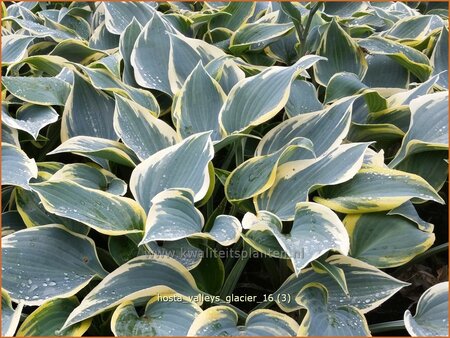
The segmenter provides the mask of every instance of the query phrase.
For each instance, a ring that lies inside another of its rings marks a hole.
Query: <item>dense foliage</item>
[[[57,335],[192,335],[317,335],[363,336],[392,331],[413,335],[448,335],[447,241],[448,109],[448,3],[356,2],[304,3],[274,2],[27,2],[2,4],[2,336]]]

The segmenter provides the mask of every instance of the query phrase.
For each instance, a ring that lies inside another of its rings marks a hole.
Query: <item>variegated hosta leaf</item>
[[[365,313],[379,306],[385,301],[391,297],[398,291],[409,284],[398,280],[370,265],[354,258],[339,255],[335,255],[325,259],[328,263],[342,269],[344,272],[348,289],[348,294],[347,296],[338,283],[327,273],[318,273],[312,268],[304,269],[298,277],[296,274],[291,275],[275,293],[273,296],[277,303],[284,311],[290,312],[303,307],[294,301],[294,300],[301,289],[309,283],[313,282],[322,284],[328,291],[328,302],[329,306],[353,306]]]
[[[367,71],[363,79],[364,84],[372,88],[407,88],[410,80],[410,75],[407,69],[391,58],[389,56],[380,54],[375,54],[373,55],[367,55],[366,59],[368,66]]]
[[[328,304],[328,293],[326,288],[322,285],[318,283],[311,283],[304,286],[296,297],[296,302],[307,309],[307,313],[303,320],[297,333],[298,336],[370,336],[369,327],[363,314],[356,307],[350,306],[337,306]]]
[[[84,287],[95,277],[103,277],[107,274],[99,262],[93,240],[85,236],[71,232],[59,225],[46,225],[22,230],[2,238],[2,264],[3,268],[2,281],[2,286],[10,295],[13,301],[32,306],[40,305],[49,300],[72,296]]]
[[[34,37],[23,35],[16,34],[12,35],[2,36],[2,65],[7,65],[11,63],[17,62],[27,56],[27,50],[30,44],[34,39]]]
[[[70,152],[81,156],[85,156],[89,158],[98,158],[103,159],[130,167],[134,167],[139,161],[134,153],[127,148],[126,146],[119,142],[107,139],[89,136],[77,136],[70,138],[64,142],[48,154],[49,155]]]
[[[294,139],[287,145],[279,150],[268,155],[256,156],[246,161],[237,167],[227,178],[225,185],[225,192],[227,199],[231,202],[240,201],[251,198],[262,193],[271,187],[275,180],[277,168],[280,162],[288,161],[290,157],[297,156],[305,152],[311,152],[310,157],[314,158],[313,145],[309,139],[300,137]]]
[[[350,255],[360,260],[368,263],[379,268],[387,268],[399,266],[405,264],[417,255],[423,253],[434,243],[435,237],[433,233],[423,231],[417,228],[418,225],[404,217],[395,215],[388,215],[385,213],[370,213],[366,214],[361,214],[347,215],[343,221],[350,237]]]
[[[314,152],[317,158],[337,147],[347,135],[350,126],[351,118],[351,109],[356,97],[350,97],[338,101],[331,105],[326,109],[309,114],[299,115],[286,120],[268,132],[262,139],[255,152],[255,156],[271,154],[279,150],[297,137],[303,137],[311,140],[314,146]]]
[[[442,72],[446,72],[447,74],[443,76],[439,77],[438,84],[442,87],[448,89],[448,27],[444,26],[442,29],[430,59],[430,62],[433,67],[433,75],[438,74]]]
[[[74,296],[67,298],[59,298],[51,300],[42,304],[26,318],[19,328],[16,336],[71,336],[78,337],[83,335],[91,325],[91,318],[70,327],[64,330],[60,330],[69,315],[79,304],[78,299]]]
[[[290,95],[285,107],[286,112],[290,118],[303,114],[318,111],[323,109],[323,105],[318,99],[316,90],[313,84],[309,82],[302,80],[295,80],[292,82]]]
[[[373,54],[387,55],[396,61],[415,75],[421,80],[423,81],[427,79],[431,73],[432,69],[430,65],[430,62],[427,56],[413,48],[391,40],[377,36],[371,36],[371,37],[358,41],[358,44]]]
[[[40,130],[46,126],[57,121],[58,119],[58,115],[56,111],[50,106],[45,106],[33,105],[24,105],[19,108],[16,113],[16,118],[13,117],[5,110],[2,104],[2,122],[9,126],[9,127],[24,131],[31,135],[35,139],[37,139]]]
[[[105,21],[106,27],[111,33],[120,35],[134,18],[140,25],[145,25],[153,15],[155,11],[154,7],[150,1],[150,3],[144,2],[107,2],[103,3],[105,11]]]
[[[219,141],[222,137],[219,122],[219,113],[223,104],[226,99],[226,95],[217,81],[209,75],[201,63],[199,63],[188,77],[180,91],[178,92],[173,111],[173,116],[176,122],[178,133],[184,138],[196,133],[212,130],[211,137],[213,141]],[[202,96],[197,94],[202,92]]]
[[[286,315],[270,310],[256,310],[251,312],[247,318],[244,326],[238,326],[238,317],[236,312],[232,309],[226,306],[215,306],[203,311],[194,321],[188,333],[188,336],[295,336],[299,326],[293,319]]]
[[[416,314],[413,317],[409,309],[404,312],[404,320],[406,329],[411,336],[448,336],[448,282],[443,282],[433,286],[424,292],[420,298],[417,304]]]
[[[39,183],[35,183],[31,185],[32,190],[38,194],[44,207],[48,212],[80,222],[102,233],[109,235],[121,235],[129,233],[138,233],[143,231],[145,219],[145,213],[138,203],[129,198],[117,196],[103,191],[85,187],[72,181],[62,180],[58,180]]]
[[[153,256],[139,256],[124,264],[104,278],[82,301],[80,305],[72,312],[65,323],[63,329],[87,319],[127,301],[137,300],[154,295],[176,292],[187,297],[191,297],[197,303],[201,303],[200,291],[197,288],[194,279],[187,269],[177,262],[169,257]]]
[[[202,250],[194,246],[186,238],[175,241],[166,241],[160,245],[156,242],[149,242],[144,246],[149,248],[150,252],[156,255],[168,256],[174,259],[180,263],[189,270],[191,270],[198,266],[201,262],[203,253]]]
[[[30,190],[29,183],[31,178],[36,178],[38,174],[38,169],[34,160],[29,158],[26,153],[16,146],[11,144],[2,142],[2,170],[1,181],[2,185],[10,185],[19,186],[27,190]]]
[[[139,316],[132,302],[128,301],[124,302],[114,311],[111,321],[111,329],[115,336],[186,336],[189,329],[195,319],[203,310],[194,302],[180,295],[174,294],[163,294],[152,298],[147,304],[143,315]]]
[[[16,330],[19,323],[23,307],[23,303],[21,302],[17,305],[15,309],[14,309],[10,298],[7,292],[2,289],[2,319],[1,317],[2,323],[2,330],[1,334],[5,337],[10,337],[14,336]]]
[[[323,34],[319,47],[316,54],[322,56],[328,59],[318,62],[314,67],[314,72],[316,81],[323,86],[327,85],[331,77],[336,73],[343,72],[355,73],[360,79],[363,78],[367,70],[367,63],[363,52],[353,39],[349,36],[341,26],[333,19]]]
[[[411,201],[407,201],[398,207],[393,209],[386,214],[391,215],[399,215],[415,223],[420,230],[427,232],[433,232],[434,225],[430,223],[425,221],[420,217]]]
[[[144,244],[153,241],[173,241],[189,237],[196,237],[212,239],[225,246],[230,245],[238,241],[241,231],[241,224],[234,216],[224,215],[218,216],[209,232],[202,232],[204,224],[204,218],[202,214],[194,205],[194,198],[192,190],[178,189],[167,189],[157,194],[151,201],[151,207],[148,214],[144,237],[140,244]]]
[[[220,122],[226,134],[245,131],[250,127],[255,126],[267,121],[276,115],[285,105],[289,97],[291,84],[296,75],[307,69],[323,58],[316,56],[306,56],[290,67],[271,67],[257,75],[245,79],[236,84],[231,91],[220,112]]]
[[[133,170],[130,181],[130,188],[133,195],[146,212],[151,208],[151,200],[161,191],[171,188],[180,188],[191,189],[194,193],[194,202],[200,201],[205,196],[209,189],[210,183],[210,178],[208,164],[212,159],[214,155],[214,151],[209,131],[192,135],[176,145],[166,148],[154,154],[140,164]]]
[[[363,157],[368,145],[367,143],[352,143],[342,145],[330,153],[317,160],[298,160],[284,163],[278,167],[274,184],[268,190],[254,198],[254,203],[257,210],[264,210],[269,211],[277,216],[282,220],[293,220],[295,212],[295,206],[297,203],[307,201],[308,194],[321,186],[338,184],[350,180],[358,171],[362,165]]]
[[[6,211],[8,212],[4,212],[1,214],[2,220],[2,234],[1,232],[2,237],[6,236],[20,230],[22,230],[26,228],[26,226],[20,215],[17,211]]]
[[[124,30],[121,34],[119,42],[119,50],[122,57],[123,63],[123,71],[122,78],[124,83],[132,86],[137,87],[138,85],[136,82],[134,75],[134,71],[131,62],[131,55],[134,48],[134,45],[142,29],[142,27],[134,17],[133,19]]]
[[[225,55],[221,57],[214,59],[208,63],[205,67],[206,71],[218,82],[223,90],[227,95],[231,91],[232,87],[240,81],[245,78],[245,74],[230,57]]]
[[[442,204],[445,202],[432,187],[420,176],[397,170],[376,167],[364,166],[351,180],[338,185],[323,187],[320,191],[320,196],[314,197],[315,201],[325,205],[336,211],[346,213],[359,213],[389,210],[399,206],[405,202],[414,198],[424,201],[431,200]]]
[[[172,96],[173,94],[170,87],[169,76],[168,63],[170,51],[170,41],[168,33],[175,33],[176,31],[168,21],[161,16],[156,10],[150,21],[146,24],[136,41],[131,56],[131,64],[134,69],[134,76],[137,83],[143,87],[158,90]]]
[[[407,156],[419,152],[435,150],[448,150],[448,92],[439,92],[434,94],[423,95],[413,100],[409,104],[411,115],[410,126],[404,138],[400,149],[393,160],[389,164],[390,167],[395,167],[401,163]]]
[[[277,240],[280,245],[291,259],[295,271],[298,275],[305,266],[315,259],[321,256],[326,252],[330,250],[335,250],[347,256],[349,249],[349,240],[347,232],[344,226],[337,215],[329,209],[319,204],[308,202],[305,202],[296,204],[295,215],[292,228],[288,233],[283,232],[283,226],[281,220],[275,215],[266,211],[259,211],[257,215],[249,213],[245,214],[242,223],[243,228],[252,231],[270,231]],[[251,241],[249,242],[257,251],[260,244],[256,242]]]
[[[424,39],[434,30],[441,28],[443,25],[443,20],[436,15],[424,15],[420,16],[407,17],[402,19],[396,22],[389,30],[385,32],[385,37],[392,38],[398,40],[420,40]]]
[[[52,105],[65,106],[70,92],[70,87],[67,83],[56,78],[44,77],[12,77],[4,76],[2,79],[2,85],[14,96],[26,102],[41,105]]]
[[[90,136],[114,140],[118,139],[113,127],[114,100],[101,91],[94,88],[82,75],[75,71],[73,74],[73,85],[67,100],[63,104],[65,107],[62,117],[61,136],[61,141],[63,142],[74,136]]]
[[[146,110],[132,101],[117,95],[115,97],[116,105],[114,115],[114,127],[118,136],[122,139],[123,143],[132,150],[139,158],[141,162],[157,152],[175,144],[178,139],[175,130],[163,121],[158,119]]]

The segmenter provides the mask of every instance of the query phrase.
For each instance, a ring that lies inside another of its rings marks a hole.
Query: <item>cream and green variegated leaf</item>
[[[321,188],[319,192],[320,196],[314,197],[314,201],[323,204],[336,211],[344,213],[360,213],[381,211],[393,209],[414,198],[423,201],[429,200],[444,204],[443,200],[434,189],[424,179],[417,175],[397,170],[378,167],[373,167],[364,165],[354,177],[346,182],[332,186],[328,186]]]
[[[339,24],[333,19],[322,36],[320,44],[316,54],[326,58],[326,60],[319,61],[314,67],[315,80],[322,86],[326,86],[331,78],[335,73],[344,72],[354,73],[358,78],[362,79],[367,71],[367,63],[363,52],[357,44]]]
[[[119,42],[119,50],[122,57],[123,63],[123,68],[122,79],[124,83],[132,86],[137,87],[138,85],[134,77],[134,72],[133,67],[131,63],[131,55],[136,41],[139,35],[142,30],[142,27],[134,17],[132,20],[124,30],[121,34]]]
[[[2,104],[2,122],[12,128],[25,131],[35,139],[37,138],[41,129],[57,121],[59,116],[57,112],[51,106],[43,106],[30,104],[26,104],[17,109],[16,116],[15,118],[10,115]]]
[[[120,53],[116,52],[112,54],[104,57],[96,61],[89,64],[89,68],[100,69],[105,70],[112,74],[115,77],[120,78],[121,74],[121,65],[122,57]]]
[[[68,98],[71,89],[67,83],[54,77],[16,77],[2,76],[2,85],[14,96],[23,101],[39,105],[51,105],[64,106]]]
[[[119,140],[114,130],[113,124],[114,100],[103,92],[96,89],[79,73],[75,71],[73,72],[73,85],[67,101],[64,101],[65,106],[62,118],[60,138],[62,142],[67,141],[69,138],[77,136],[89,136],[103,138],[113,140]]]
[[[276,66],[268,68],[257,75],[242,80],[234,86],[223,106],[220,113],[220,122],[222,127],[227,134],[237,133],[245,131],[250,127],[256,126],[267,121],[273,117],[285,106],[290,94],[291,84],[294,78],[299,74],[310,67],[315,63],[324,58],[312,55],[309,55],[302,58],[293,65],[289,67],[280,67]]]
[[[3,143],[7,143],[11,145],[15,146],[20,149],[20,145],[18,133],[17,129],[9,127],[2,120],[2,127],[1,140]]]
[[[238,315],[234,310],[226,306],[214,306],[202,312],[194,321],[188,332],[187,336],[296,336],[299,326],[293,319],[286,315],[272,310],[262,309],[252,311],[248,316],[244,325],[238,325]]]
[[[344,218],[343,222],[350,236],[350,255],[353,257],[379,268],[390,268],[400,266],[406,263],[419,254],[423,253],[431,247],[435,240],[435,235],[431,232],[426,232],[418,228],[416,223],[404,217],[396,215],[389,215],[384,212],[374,213],[348,215]]]
[[[233,216],[225,215],[221,215],[217,217],[210,231],[206,232],[202,232],[204,224],[204,218],[201,212],[195,207],[193,193],[191,190],[181,189],[167,189],[157,194],[151,201],[152,205],[148,214],[144,237],[141,242],[140,245],[153,241],[172,241],[179,240],[184,238],[193,237],[212,239],[225,246],[230,245],[238,241],[241,231],[241,223]]]
[[[203,310],[195,303],[191,302],[188,298],[175,294],[163,294],[152,298],[147,304],[143,316],[138,315],[135,307],[131,301],[127,301],[119,305],[112,315],[111,322],[111,330],[115,336],[186,336],[189,329],[195,319]],[[163,297],[169,300],[158,299]]]
[[[431,66],[433,67],[433,76],[442,72],[448,72],[448,27],[444,26],[442,29],[431,56],[430,59]],[[448,75],[439,77],[438,84],[442,87],[446,89],[448,88]]]
[[[317,283],[309,283],[302,288],[296,298],[296,302],[308,310],[301,324],[296,336],[371,336],[367,322],[360,310],[353,306],[339,306],[329,305],[328,300],[328,292],[324,285]]]
[[[417,212],[414,205],[411,201],[407,201],[401,205],[389,211],[386,215],[398,215],[403,217],[415,223],[420,230],[431,233],[434,229],[434,225],[422,219]]]
[[[215,28],[222,27],[226,28],[232,31],[236,30],[244,24],[253,14],[255,10],[256,3],[248,2],[230,2],[227,6],[223,8],[218,12],[213,14],[211,19],[208,24],[208,30],[211,30]]]
[[[155,11],[154,7],[150,1],[150,3],[144,2],[106,2],[103,4],[105,12],[105,24],[108,31],[114,34],[121,35],[125,30],[131,21],[136,20],[140,25],[144,25],[152,18]]]
[[[361,81],[354,73],[343,72],[332,75],[326,89],[325,98],[325,104],[339,99],[354,95],[364,96],[369,112],[376,112],[387,108],[387,104],[386,99],[375,90],[370,89],[364,84]]]
[[[46,155],[50,155],[70,152],[81,156],[85,156],[89,158],[99,158],[130,167],[135,167],[139,160],[134,153],[130,149],[120,142],[98,137],[86,136],[76,136],[71,138],[70,138],[61,144],[55,149]]]
[[[5,211],[7,212],[2,212],[1,216],[2,218],[2,231],[1,236],[3,237],[13,233],[17,231],[22,230],[26,228],[26,226],[20,215],[17,211]]]
[[[398,152],[394,158],[389,164],[390,168],[395,168],[399,164],[409,155],[420,152],[434,150],[448,150],[448,92],[438,92],[433,94],[423,95],[410,101],[409,106],[411,113],[410,126],[404,138],[401,146]]]
[[[230,56],[226,55],[212,60],[205,67],[206,71],[218,82],[223,90],[227,95],[231,91],[232,87],[240,81],[245,78],[245,72],[239,68],[237,64]]]
[[[102,22],[96,28],[89,39],[89,47],[94,49],[98,49],[110,53],[118,47],[119,41],[119,36],[111,33],[108,31],[104,22]]]
[[[333,185],[348,181],[357,173],[361,166],[365,152],[368,146],[368,143],[351,143],[342,145],[337,148],[333,151],[317,160],[298,160],[284,163],[278,167],[274,184],[267,190],[254,198],[254,202],[256,210],[266,210],[278,216],[282,221],[294,219],[296,203],[308,201],[308,194],[322,186],[329,185]]]
[[[2,36],[2,65],[8,65],[12,63],[18,62],[27,56],[27,50],[32,41],[36,38],[35,37],[17,34]]]
[[[324,256],[323,256],[311,262],[311,266],[316,273],[323,274],[327,274],[335,280],[347,296],[349,293],[348,288],[345,276],[343,269],[329,263],[324,259]]]
[[[57,298],[65,298],[73,295],[83,288],[94,278],[104,278],[107,273],[101,265],[98,259],[93,240],[85,236],[68,231],[60,225],[51,224],[22,230],[2,238],[2,265],[4,269],[2,276],[2,286],[9,294],[12,300],[30,306],[40,305],[47,301]]]
[[[405,326],[409,334],[414,337],[419,336],[447,336],[449,328],[448,325],[448,282],[442,282],[435,285],[425,291],[421,296],[417,304],[416,312],[413,317],[410,310],[406,310],[404,314],[404,320]]]
[[[302,80],[297,79],[292,82],[290,95],[288,100],[286,103],[285,110],[287,114],[291,118],[302,114],[319,111],[323,109],[323,105],[318,99],[316,90],[313,84],[309,82]]]
[[[289,33],[294,29],[294,25],[291,23],[276,23],[271,20],[269,20],[265,17],[263,17],[255,22],[241,26],[238,30],[234,32],[230,39],[230,44],[229,49],[234,55],[239,55],[249,50],[254,51],[259,51],[263,49],[268,45],[283,36]]]
[[[379,36],[372,36],[358,41],[359,46],[366,49],[372,54],[380,54],[389,56],[416,76],[422,81],[425,81],[430,75],[432,71],[428,57],[424,54],[411,47],[402,44]]]
[[[222,138],[219,120],[219,113],[223,104],[227,97],[220,85],[215,79],[210,76],[200,62],[188,77],[180,91],[177,95],[172,114],[176,122],[178,133],[184,138],[196,133],[212,130],[211,137],[213,141],[218,141]],[[202,92],[202,96],[197,94]]]
[[[2,142],[2,166],[1,185],[12,185],[22,187],[23,189],[30,190],[29,183],[32,178],[37,178],[38,170],[35,160],[28,157],[26,153],[16,146],[11,144]]]
[[[124,264],[112,272],[107,276],[84,298],[79,306],[75,308],[65,322],[63,329],[92,317],[98,314],[108,310],[126,301],[141,300],[151,296],[155,296],[163,294],[176,292],[184,296],[192,297],[201,305],[200,291],[198,290],[193,277],[185,267],[173,259],[168,257],[157,256],[140,256],[133,259]]]
[[[171,188],[191,189],[194,193],[194,201],[197,202],[203,199],[208,192],[211,182],[208,164],[212,159],[214,155],[214,151],[209,131],[192,135],[181,142],[175,145],[166,148],[154,154],[137,166],[133,171],[130,180],[130,189],[133,195],[146,212],[151,209],[151,200],[161,191]]]
[[[225,195],[230,202],[236,202],[251,198],[262,193],[271,187],[275,180],[277,169],[279,163],[287,162],[293,156],[297,156],[306,151],[310,153],[310,158],[314,158],[313,143],[308,139],[299,137],[294,139],[281,149],[271,154],[253,157],[240,165],[228,176],[225,185]]]
[[[103,51],[93,48],[89,47],[85,42],[79,40],[73,39],[68,39],[63,41],[62,41],[51,51],[50,56],[54,57],[58,56],[72,62],[78,63],[83,65],[87,65],[93,62],[106,56],[107,54]]]
[[[285,146],[293,139],[299,137],[303,137],[311,140],[314,146],[314,152],[317,158],[337,147],[347,135],[350,127],[352,106],[355,100],[355,97],[341,99],[323,110],[307,114],[303,114],[289,118],[265,134],[258,146],[255,152],[256,156],[266,155],[271,154],[281,149]],[[302,159],[307,159],[312,157],[308,156]]]
[[[153,17],[145,26],[137,38],[133,49],[131,53],[131,64],[134,69],[134,76],[136,81],[140,86],[151,89],[155,89],[171,96],[173,95],[169,80],[169,74],[168,63],[171,44],[168,33],[177,33],[172,26],[162,15],[155,11]]]
[[[153,115],[158,116],[160,112],[160,109],[158,103],[152,93],[145,90],[134,88],[121,82],[119,79],[114,77],[112,73],[104,69],[95,69],[79,66],[88,75],[92,85],[97,89],[113,92],[130,99],[134,101],[134,102],[151,111]]]
[[[406,17],[398,21],[388,30],[384,34],[385,37],[397,40],[401,42],[406,42],[406,44],[411,44],[411,42],[418,42],[423,40],[433,32],[433,31],[443,27],[444,23],[440,17],[436,15],[422,15],[418,16]]]
[[[344,306],[353,306],[366,313],[379,306],[401,289],[409,284],[401,281],[368,264],[351,257],[339,255],[334,255],[327,258],[326,262],[343,270],[345,275],[348,291],[348,296],[343,290],[333,277],[328,274],[320,273],[316,272],[313,268],[304,269],[299,276],[293,273],[273,295],[281,309],[288,312],[291,312],[303,307],[295,302],[295,298],[303,287],[312,282],[320,283],[328,290],[328,304],[335,307]]]
[[[131,233],[138,233],[143,231],[145,220],[145,213],[138,203],[129,198],[117,196],[100,190],[88,188],[69,180],[40,182],[31,185],[32,190],[38,194],[45,209],[49,212],[53,214],[80,222],[96,230],[101,233],[109,235],[121,235]]]
[[[1,324],[2,331],[1,333],[3,337],[10,337],[14,336],[20,320],[23,307],[23,303],[21,302],[17,305],[15,309],[13,307],[10,296],[8,294],[3,288],[1,293],[2,303],[2,317],[1,315],[2,326]]]
[[[368,55],[367,54],[366,59],[368,65],[368,69],[363,79],[364,84],[371,88],[407,88],[410,81],[410,73],[396,61],[386,55],[378,54]]]
[[[337,251],[347,256],[349,249],[349,240],[347,232],[344,226],[336,214],[329,209],[319,204],[308,202],[304,202],[296,204],[295,216],[292,228],[288,233],[283,232],[283,226],[281,220],[275,215],[266,211],[260,211],[255,215],[251,213],[245,214],[242,223],[243,228],[247,229],[263,231],[269,230],[275,237],[281,246],[290,258],[297,276],[304,267],[314,260],[330,250]]]
[[[165,241],[160,245],[156,242],[149,242],[139,248],[148,248],[150,252],[156,255],[164,256],[168,256],[174,259],[183,265],[186,269],[191,270],[198,266],[200,264],[203,257],[203,251],[189,243],[188,238],[184,238],[179,240],[173,241]]]
[[[27,317],[18,329],[17,336],[21,337],[32,336],[67,336],[80,337],[87,331],[91,324],[92,320],[88,319],[64,330],[60,330],[69,315],[79,304],[79,302],[76,296],[73,296],[68,298],[59,298],[51,300],[42,304]]]
[[[116,95],[115,98],[116,105],[114,115],[114,128],[124,144],[134,152],[138,157],[142,161],[159,151],[164,149],[177,143],[178,137],[175,131],[165,122],[158,119],[145,109],[134,102],[120,96]]]

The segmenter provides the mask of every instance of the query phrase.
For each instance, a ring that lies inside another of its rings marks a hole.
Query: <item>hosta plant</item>
[[[447,239],[448,109],[448,10],[446,3],[402,2],[38,2],[2,2],[2,336],[79,335],[153,336],[252,335],[267,336],[374,335],[379,334],[448,335]]]

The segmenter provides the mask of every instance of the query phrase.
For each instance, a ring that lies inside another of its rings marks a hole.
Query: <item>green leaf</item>
[[[172,114],[176,122],[178,133],[184,138],[196,133],[212,130],[211,137],[213,141],[219,141],[222,137],[219,122],[219,113],[223,104],[226,99],[226,95],[217,81],[209,75],[201,63],[199,63],[188,77],[183,86],[177,95]],[[202,92],[202,96],[197,94]]]
[[[209,23],[208,29],[211,30],[218,27],[223,27],[233,31],[237,30],[240,27],[252,16],[255,10],[256,3],[248,2],[230,2],[227,6],[222,9],[217,13],[213,14],[213,16]]]
[[[1,304],[2,310],[2,336],[7,337],[12,337],[15,333],[20,320],[23,306],[23,302],[18,304],[14,310],[11,300],[7,292],[2,289],[2,306]]]
[[[26,102],[42,105],[52,105],[65,106],[70,90],[70,86],[65,82],[56,78],[42,77],[14,77],[4,76],[2,79],[2,83],[9,92],[16,97]]]
[[[151,3],[141,2],[130,3],[124,2],[109,2],[104,4],[105,12],[105,23],[106,27],[111,33],[119,35],[123,33],[123,32],[132,20],[136,20],[139,24],[144,25],[149,21],[155,11]]]
[[[65,108],[62,116],[61,137],[62,142],[66,141],[70,138],[76,136],[90,136],[114,140],[119,139],[113,128],[113,122],[114,100],[102,92],[96,89],[77,72],[73,72],[73,84],[72,89],[65,105]]]
[[[194,194],[194,202],[202,200],[208,192],[210,184],[210,176],[208,166],[214,155],[214,151],[209,132],[192,135],[176,145],[166,148],[154,154],[138,165],[133,171],[130,180],[130,189],[133,195],[146,212],[152,205],[151,200],[161,191],[171,188],[191,189]]]
[[[385,36],[389,38],[397,39],[402,40],[422,40],[426,38],[433,30],[437,29],[442,28],[444,24],[442,19],[435,15],[421,15],[419,16],[405,17],[395,23],[390,29],[385,32]]]
[[[316,81],[323,86],[327,86],[329,80],[335,73],[342,72],[347,72],[356,74],[361,79],[363,78],[367,70],[367,63],[363,52],[356,43],[334,19],[333,19],[325,31],[323,35],[318,49],[316,54],[326,58],[328,60],[319,61],[314,67],[314,73]]]
[[[199,289],[210,294],[214,295],[218,294],[222,287],[224,283],[225,277],[225,269],[219,254],[218,255],[217,251],[207,246],[202,246],[203,250],[203,256],[201,261],[191,272],[191,273],[195,279]]]
[[[347,256],[349,249],[349,238],[344,226],[336,214],[329,209],[318,204],[309,202],[304,202],[296,204],[294,221],[292,228],[289,232],[283,232],[283,226],[281,220],[275,215],[266,211],[259,211],[257,215],[246,213],[242,221],[242,225],[244,229],[263,231],[269,230],[276,238],[280,245],[291,259],[295,271],[298,276],[304,267],[314,260],[330,250],[337,251]]]
[[[366,60],[368,65],[368,69],[363,79],[364,84],[372,88],[407,88],[410,81],[410,76],[408,71],[397,62],[388,56],[380,54],[375,54],[373,55],[367,55]]]
[[[299,160],[284,163],[278,167],[275,182],[269,190],[254,198],[254,202],[256,210],[266,210],[276,215],[282,220],[294,220],[295,208],[296,203],[307,201],[309,193],[324,185],[337,184],[350,180],[358,171],[362,164],[363,156],[368,144],[364,143],[357,144],[343,144],[336,149],[318,160]]]
[[[128,301],[120,304],[114,312],[111,321],[111,329],[115,336],[186,336],[190,326],[195,319],[203,310],[195,303],[177,294],[167,294],[154,297],[147,303],[143,316],[139,316],[132,302]],[[163,297],[169,300],[162,300]]]
[[[288,100],[286,103],[285,110],[287,114],[290,118],[303,114],[318,111],[323,109],[323,105],[318,99],[316,90],[313,84],[309,82],[302,80],[297,79],[292,82],[290,95]]]
[[[163,121],[158,119],[142,107],[132,101],[117,95],[115,97],[116,105],[114,115],[114,128],[124,144],[129,148],[132,149],[141,161],[146,159],[157,152],[175,144],[178,139],[175,130]]]
[[[334,265],[329,264],[324,258],[319,258],[311,262],[311,266],[315,272],[320,273],[325,273],[332,277],[339,285],[346,295],[350,294],[349,293],[347,284],[344,271],[340,268]]]
[[[68,316],[79,304],[78,299],[74,296],[68,298],[51,300],[43,304],[29,315],[21,325],[16,335],[20,337],[27,336],[50,336],[58,335],[79,337],[85,333],[91,324],[91,320],[89,319],[64,330],[60,330]]]
[[[445,71],[444,76],[439,77],[438,84],[444,88],[448,88],[448,42],[447,44],[448,38],[448,27],[444,26],[442,29],[433,51],[433,52],[430,58],[430,63],[433,68],[433,76],[440,73]]]
[[[323,285],[316,283],[310,283],[303,287],[296,298],[297,302],[307,309],[307,313],[302,322],[297,335],[301,336],[370,336],[369,328],[365,318],[361,311],[354,307],[348,306],[333,307],[328,304],[328,295],[327,290]]]
[[[409,309],[404,312],[404,320],[406,329],[411,336],[446,336],[448,333],[448,282],[443,282],[433,286],[424,292],[420,298],[417,305],[416,313],[413,317]]]
[[[21,302],[26,305],[33,306],[40,305],[47,301],[57,298],[65,298],[73,295],[83,288],[95,277],[103,278],[106,274],[98,259],[93,240],[85,236],[65,230],[62,226],[51,224],[22,230],[2,238],[2,263],[4,270],[2,281],[2,287],[10,294],[12,301]]]
[[[10,35],[2,36],[2,65],[7,65],[11,63],[17,62],[21,60],[27,56],[27,50],[30,44],[35,38],[30,36],[15,34]]]
[[[133,152],[129,150],[126,146],[119,142],[107,139],[89,136],[77,136],[70,138],[64,142],[55,149],[46,155],[50,155],[71,152],[80,156],[95,157],[111,161],[111,162],[118,163],[130,167],[134,167],[139,161],[136,157]]]
[[[215,306],[203,311],[194,321],[188,333],[188,336],[236,336],[240,335],[245,336],[295,336],[298,329],[298,324],[291,318],[286,315],[270,310],[256,310],[250,313],[243,326],[238,326],[238,315],[234,310],[226,306]]]
[[[201,212],[195,208],[193,191],[184,189],[166,189],[155,196],[151,201],[151,207],[148,213],[147,222],[145,226],[145,233],[140,245],[153,241],[173,241],[189,237],[196,237],[212,239],[225,246],[233,244],[240,238],[241,228],[240,222],[234,216],[224,215],[218,216],[209,232],[202,232],[204,224],[204,218]]]
[[[2,170],[1,181],[2,185],[10,185],[19,186],[26,190],[30,190],[29,183],[32,178],[36,178],[38,174],[38,169],[34,160],[29,158],[26,153],[19,148],[11,144],[5,143],[2,142]]]
[[[397,42],[378,36],[371,36],[371,37],[357,41],[359,45],[367,50],[372,54],[380,54],[389,56],[416,76],[422,81],[426,80],[428,78],[432,71],[429,60],[424,54],[412,48]]]
[[[16,118],[9,115],[5,108],[4,110],[2,104],[2,121],[7,125],[12,128],[25,131],[32,136],[36,140],[38,136],[41,129],[48,125],[57,121],[59,117],[57,113],[52,107],[48,106],[43,106],[33,105],[23,105],[17,110],[16,114]]]
[[[304,269],[300,275],[292,274],[272,296],[283,311],[291,312],[303,307],[295,302],[295,298],[300,290],[309,283],[313,282],[322,284],[328,290],[328,304],[335,307],[344,306],[353,306],[359,309],[362,313],[366,313],[379,306],[385,301],[391,297],[398,291],[409,284],[398,280],[370,265],[350,257],[338,255],[334,255],[326,259],[328,263],[342,269],[345,275],[349,294],[347,296],[335,279],[328,274],[318,273],[311,268]]]
[[[291,84],[295,76],[312,66],[316,62],[323,58],[315,56],[306,56],[290,67],[271,67],[257,75],[244,79],[234,86],[220,112],[220,120],[223,128],[227,134],[246,131],[249,127],[255,126],[267,121],[276,115],[285,105],[289,97]]]
[[[391,215],[384,213],[369,213],[363,214],[347,215],[343,221],[350,237],[350,255],[360,260],[368,263],[379,268],[389,268],[403,265],[419,254],[423,253],[431,247],[435,239],[435,234],[423,231],[417,228],[417,224],[401,216]]]
[[[98,49],[92,48],[82,41],[74,39],[69,39],[61,41],[51,52],[50,55],[54,57],[58,56],[73,62],[79,63],[83,65],[86,65],[101,58],[106,56],[106,53]]]
[[[399,215],[415,223],[420,230],[427,232],[432,232],[434,228],[434,225],[421,219],[414,206],[411,201],[407,201],[398,207],[393,209],[386,214],[389,215]]]
[[[57,180],[31,184],[33,191],[37,192],[43,205],[48,212],[80,222],[102,233],[109,235],[120,235],[130,233],[141,232],[144,226],[145,216],[143,209],[132,199],[118,196],[99,190],[87,188],[71,181],[55,181]]]
[[[123,60],[123,72],[122,76],[123,82],[134,87],[138,87],[134,77],[134,71],[131,62],[131,57],[134,45],[142,29],[141,25],[137,21],[134,17],[133,19],[121,34],[119,42],[119,50]]]
[[[107,276],[83,299],[81,303],[69,316],[64,325],[63,329],[110,309],[126,301],[137,300],[141,298],[155,295],[176,292],[180,294],[198,300],[194,302],[201,304],[201,299],[193,277],[186,268],[171,258],[158,256],[140,256],[131,260],[114,271]]]
[[[431,200],[443,204],[443,200],[431,186],[420,176],[396,170],[377,167],[363,166],[359,172],[350,180],[338,185],[324,187],[320,191],[320,197],[314,197],[314,201],[325,205],[336,211],[346,213],[359,213],[389,210],[399,206],[410,199],[415,198],[424,201]]]

